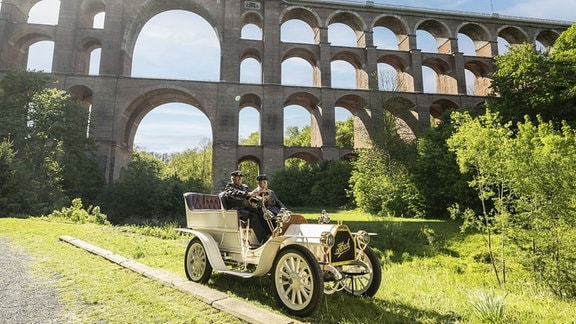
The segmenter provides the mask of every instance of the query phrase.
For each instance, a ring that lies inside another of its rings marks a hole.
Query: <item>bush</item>
[[[73,199],[70,207],[65,207],[58,211],[56,210],[48,215],[43,217],[50,219],[62,220],[81,224],[90,223],[104,225],[108,225],[107,215],[100,212],[100,206],[89,206],[86,210],[83,206],[82,200],[78,198]]]

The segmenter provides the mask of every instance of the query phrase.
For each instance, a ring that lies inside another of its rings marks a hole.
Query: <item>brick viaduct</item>
[[[100,161],[108,181],[114,181],[130,160],[137,127],[146,114],[159,105],[172,102],[181,102],[195,106],[207,116],[211,123],[213,144],[213,182],[216,189],[227,180],[229,172],[241,161],[252,160],[258,164],[261,171],[271,174],[283,168],[285,159],[295,156],[310,161],[341,159],[351,151],[337,147],[335,137],[335,107],[343,107],[354,115],[356,148],[379,141],[383,114],[373,107],[383,106],[395,116],[412,137],[416,135],[444,110],[467,106],[474,107],[482,105],[490,83],[494,56],[498,54],[498,39],[505,39],[511,46],[525,42],[551,46],[560,33],[570,26],[568,22],[502,16],[495,14],[480,14],[377,5],[372,2],[267,0],[62,0],[57,26],[27,23],[28,12],[40,0],[3,0],[0,16],[0,67],[2,71],[26,68],[29,47],[37,41],[54,41],[54,53],[51,72],[58,78],[60,87],[92,106],[91,122],[96,126],[92,135],[100,145]],[[143,78],[131,78],[131,68],[136,40],[146,22],[156,14],[175,9],[190,11],[204,18],[216,31],[221,50],[220,81],[214,82]],[[311,113],[312,148],[284,147],[283,142],[283,107],[299,104]],[[256,108],[260,115],[260,146],[238,146],[239,110],[248,106]],[[313,82],[312,86],[288,86],[281,83],[281,65],[286,59],[300,57],[312,66]],[[281,24],[296,18],[308,24],[315,38],[310,44],[290,43],[281,41]],[[339,89],[331,87],[331,61],[344,60],[356,68],[356,89]],[[329,26],[335,23],[347,25],[355,32],[356,47],[334,46],[329,41]],[[240,83],[241,63],[248,58],[256,59],[261,65],[262,79],[260,84]],[[392,91],[378,90],[378,63],[387,63],[398,72],[397,88]],[[384,27],[396,36],[398,48],[382,49],[375,46],[375,28]],[[436,39],[437,53],[427,53],[418,48],[416,35],[419,30],[426,30]],[[437,93],[424,93],[422,66],[427,66],[437,73]],[[88,75],[91,51],[101,49],[99,76]],[[475,54],[465,56],[459,48],[459,35],[466,35],[474,42]],[[262,35],[260,40],[242,39],[242,28],[249,25],[258,27]],[[465,70],[474,73],[474,94],[467,94]],[[94,17],[103,12],[105,16],[103,28],[93,28]]]

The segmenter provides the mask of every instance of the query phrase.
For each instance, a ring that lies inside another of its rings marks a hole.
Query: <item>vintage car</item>
[[[314,312],[325,294],[331,294],[342,290],[356,296],[373,296],[379,288],[381,281],[381,269],[379,259],[373,250],[369,247],[370,235],[376,235],[362,230],[353,232],[345,225],[340,222],[330,224],[330,216],[324,211],[320,214],[318,224],[309,224],[303,216],[294,214],[287,210],[283,210],[275,217],[264,206],[262,199],[251,202],[262,209],[272,232],[271,237],[264,242],[259,242],[249,224],[240,220],[237,210],[227,210],[220,195],[188,192],[184,194],[187,227],[177,230],[194,235],[186,248],[184,264],[187,277],[194,282],[207,283],[213,271],[244,278],[262,276],[270,274],[273,287],[277,301],[292,315],[307,316]]]

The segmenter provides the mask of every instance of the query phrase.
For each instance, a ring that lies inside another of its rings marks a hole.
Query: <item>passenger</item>
[[[266,174],[261,174],[256,177],[258,183],[258,187],[252,191],[262,196],[266,196],[264,200],[265,202],[265,207],[270,211],[276,216],[282,208],[287,208],[277,197],[273,190],[269,189],[268,184],[268,178]]]
[[[223,202],[226,209],[234,209],[238,210],[241,221],[245,222],[249,220],[250,222],[250,226],[253,230],[259,242],[263,242],[267,235],[267,230],[263,223],[262,217],[259,217],[257,208],[253,207],[249,204],[249,199],[252,197],[256,197],[256,193],[250,191],[247,185],[243,184],[244,174],[242,171],[237,170],[232,172],[231,173],[231,181],[227,183],[224,191],[220,195],[221,198],[226,201]]]

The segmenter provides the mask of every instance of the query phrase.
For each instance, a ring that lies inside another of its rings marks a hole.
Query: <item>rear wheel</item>
[[[209,262],[206,252],[205,248],[199,238],[195,237],[189,243],[186,250],[185,259],[185,271],[188,279],[194,281],[194,282],[205,283],[208,281],[212,273],[212,267]]]
[[[379,260],[376,254],[370,247],[366,247],[362,255],[361,260],[369,265],[372,270],[370,273],[358,274],[352,275],[348,272],[349,277],[345,278],[341,283],[344,287],[344,290],[356,296],[366,296],[370,297],[374,296],[380,287],[382,274]]]
[[[320,303],[323,296],[323,281],[318,263],[312,253],[305,248],[297,245],[293,245],[282,249],[276,257],[272,270],[272,282],[277,300],[292,314],[301,317],[310,315]]]

